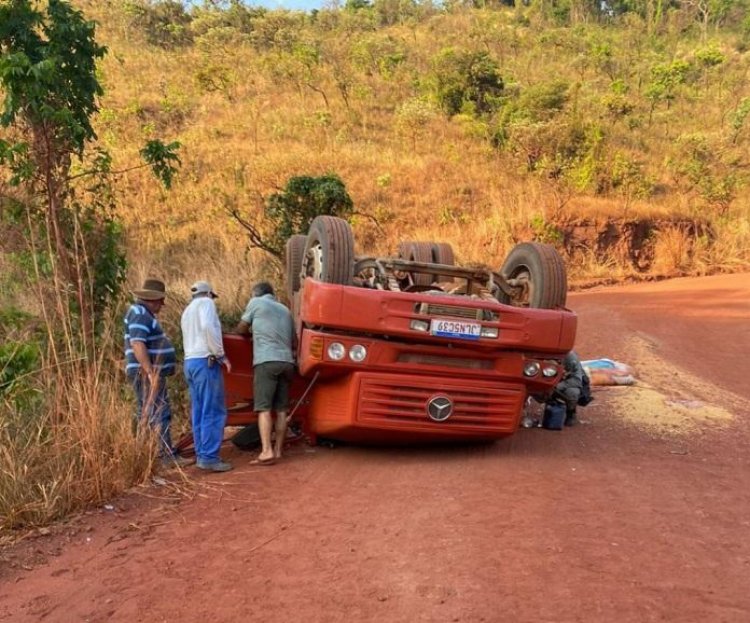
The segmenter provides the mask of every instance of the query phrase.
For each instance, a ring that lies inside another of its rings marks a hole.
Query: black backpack
[[[579,398],[577,404],[584,407],[594,400],[592,393],[590,379],[584,369],[583,371],[582,386]]]

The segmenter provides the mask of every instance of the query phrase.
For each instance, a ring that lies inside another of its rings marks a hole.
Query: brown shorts
[[[254,411],[288,411],[289,405],[289,386],[294,374],[294,364],[286,362],[264,362],[253,367],[254,379]]]

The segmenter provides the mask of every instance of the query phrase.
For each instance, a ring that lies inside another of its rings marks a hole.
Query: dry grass
[[[136,439],[132,432],[132,408],[119,375],[121,364],[113,354],[109,340],[85,333],[85,326],[69,301],[70,294],[56,262],[52,262],[50,277],[44,276],[38,260],[41,255],[32,254],[34,274],[25,289],[27,307],[36,309],[38,322],[25,336],[17,332],[27,345],[38,345],[38,369],[29,369],[35,360],[25,363],[26,371],[14,373],[12,384],[0,387],[0,529],[43,524],[85,506],[102,502],[143,480],[152,472],[155,441],[150,430],[141,431]],[[102,336],[121,336],[120,319],[113,317],[101,331]],[[29,249],[51,248],[48,231],[46,239],[30,234]]]
[[[0,529],[43,524],[84,506],[99,503],[146,479],[152,468],[153,440],[147,438],[136,440],[131,431],[131,406],[123,398],[120,382],[100,367],[72,363],[46,372],[34,390],[40,394],[34,401],[36,410],[20,409],[9,400],[0,405]]]

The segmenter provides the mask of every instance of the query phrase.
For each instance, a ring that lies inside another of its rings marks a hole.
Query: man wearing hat
[[[165,465],[170,466],[174,464],[184,466],[192,461],[177,456],[172,445],[170,430],[171,420],[171,409],[166,384],[166,377],[173,375],[175,371],[176,356],[174,347],[157,320],[157,315],[164,305],[166,290],[164,282],[157,279],[146,279],[141,289],[135,289],[132,293],[136,300],[129,308],[124,318],[125,329],[124,348],[126,363],[126,373],[132,384],[136,395],[138,408],[136,427],[145,420],[158,433],[160,442],[159,455]]]
[[[198,281],[191,286],[192,300],[182,314],[181,323],[185,356],[184,374],[190,390],[192,426],[198,468],[210,471],[223,472],[232,469],[232,465],[221,460],[219,455],[227,413],[225,403],[223,377],[221,371],[222,364],[231,372],[231,364],[224,353],[221,326],[214,300],[217,296],[210,284],[205,281]]]

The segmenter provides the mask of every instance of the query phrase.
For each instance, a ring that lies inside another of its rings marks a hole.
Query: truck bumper
[[[356,372],[345,376],[323,382],[313,391],[306,426],[312,436],[356,442],[388,442],[489,440],[511,435],[517,430],[526,392],[525,384],[460,378],[452,379],[441,376],[408,376],[386,373]]]

